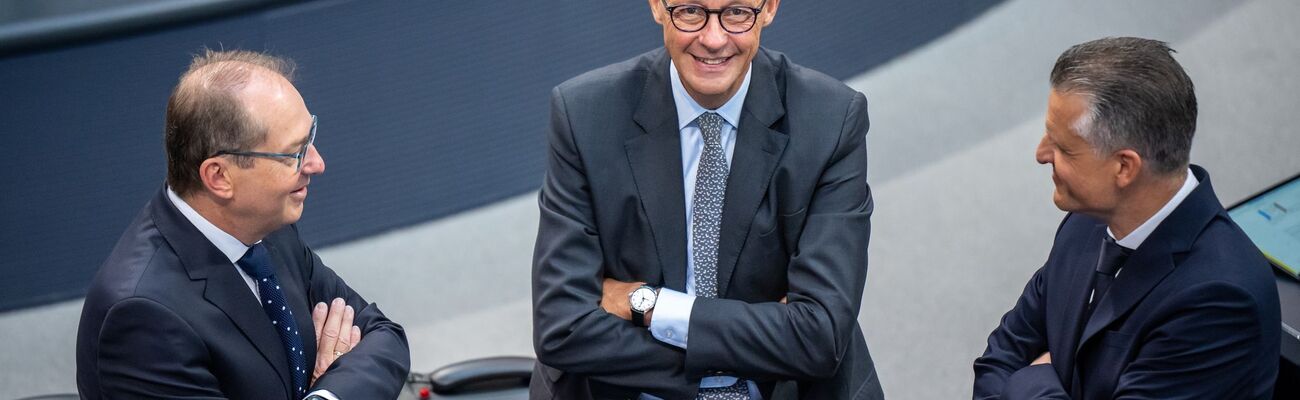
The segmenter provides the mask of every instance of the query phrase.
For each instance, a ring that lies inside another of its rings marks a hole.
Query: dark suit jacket
[[[1014,308],[1006,314],[989,338],[986,353],[975,361],[974,399],[1270,399],[1278,368],[1280,311],[1275,283],[1268,262],[1221,207],[1204,168],[1191,166],[1200,184],[1133,252],[1087,322],[1082,319],[1106,227],[1100,220],[1079,214],[1068,214],[1060,227],[1046,264],[1032,277]],[[1046,350],[1051,352],[1051,365],[1024,367]]]
[[[701,377],[717,374],[756,380],[765,397],[771,399],[776,381],[798,381],[797,389],[805,399],[850,399],[883,397],[857,320],[867,269],[867,249],[873,203],[866,179],[867,104],[864,96],[829,77],[791,63],[784,55],[763,49],[754,57],[750,87],[742,110],[725,197],[718,262],[719,298],[697,298],[689,321],[688,351],[657,341],[649,332],[600,309],[602,276],[686,291],[686,218],[679,130],[669,77],[669,56],[661,49],[576,77],[553,90],[547,171],[539,197],[540,222],[533,269],[534,345],[541,364],[532,378],[532,398],[628,398],[644,391],[666,399],[694,398]],[[777,302],[788,294],[788,305]]]
[[[92,282],[84,304],[77,340],[77,380],[82,399],[125,398],[214,399],[293,399],[286,350],[252,292],[233,264],[176,209],[163,189],[148,203],[129,226]],[[363,341],[331,366],[311,390],[328,389],[342,400],[389,399],[396,398],[409,372],[409,350],[402,327],[386,318],[374,304],[368,304],[314,254],[299,237],[296,227],[291,225],[264,237],[287,301],[291,304],[304,343],[307,365],[314,366],[316,351],[311,306],[340,296],[357,311],[354,323],[363,331]]]

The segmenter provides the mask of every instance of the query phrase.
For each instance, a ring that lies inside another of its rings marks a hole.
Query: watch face
[[[655,302],[655,292],[648,288],[639,288],[632,292],[630,298],[631,308],[638,311],[644,312],[653,306]]]

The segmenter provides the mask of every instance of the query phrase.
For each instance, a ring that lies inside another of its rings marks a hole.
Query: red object
[[[430,389],[426,387],[427,388],[421,388],[419,392],[419,398],[422,399],[428,399],[430,396]]]

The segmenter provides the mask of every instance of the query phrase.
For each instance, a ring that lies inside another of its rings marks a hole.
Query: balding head
[[[202,184],[198,169],[202,162],[220,150],[252,148],[262,142],[267,132],[266,124],[251,115],[249,95],[250,84],[258,84],[265,80],[288,83],[292,78],[294,64],[289,60],[251,51],[219,51],[205,50],[202,54],[196,55],[174,89],[168,103],[164,138],[167,155],[167,180],[170,187],[182,196],[201,188]],[[236,162],[246,168],[252,159],[237,157]]]

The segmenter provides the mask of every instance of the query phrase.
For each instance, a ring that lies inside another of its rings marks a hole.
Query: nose
[[[1053,153],[1048,142],[1048,138],[1045,133],[1037,147],[1035,154],[1036,161],[1040,164],[1047,164],[1052,162]]]
[[[308,150],[302,165],[301,173],[305,175],[317,175],[323,173],[325,170],[325,163],[322,156],[314,144],[308,145]]]
[[[699,41],[702,45],[711,50],[715,50],[720,49],[727,44],[729,33],[722,28],[721,15],[718,14],[708,15],[704,28],[699,33]]]

